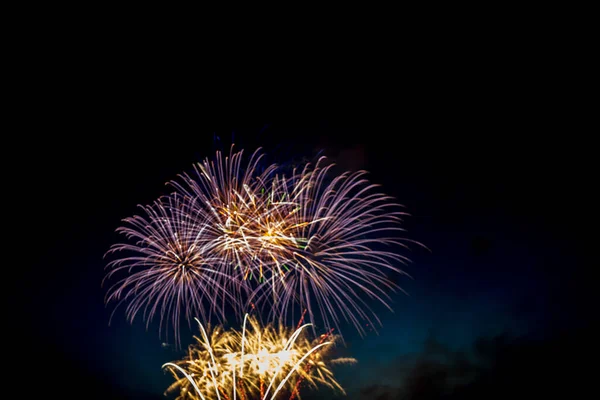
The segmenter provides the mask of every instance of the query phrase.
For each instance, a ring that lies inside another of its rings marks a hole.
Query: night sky
[[[487,102],[482,96],[455,103],[449,98],[432,100],[425,93],[407,106],[362,109],[291,115],[281,118],[211,117],[189,108],[165,107],[168,101],[131,106],[126,97],[99,108],[75,107],[76,118],[69,119],[70,109],[42,116],[55,133],[45,134],[25,156],[32,195],[25,202],[34,217],[27,230],[27,282],[9,302],[27,306],[16,328],[20,331],[5,346],[20,349],[16,356],[23,364],[19,375],[35,374],[22,391],[39,390],[65,398],[160,399],[172,379],[161,370],[162,363],[179,359],[181,354],[163,345],[154,322],[147,331],[141,318],[129,326],[121,308],[108,326],[112,306],[104,306],[104,252],[121,237],[114,232],[122,219],[138,213],[137,204],[147,204],[169,191],[165,183],[232,142],[249,152],[262,145],[268,155],[281,160],[323,153],[345,169],[368,169],[369,179],[406,206],[405,237],[421,242],[431,251],[415,246],[405,253],[413,262],[404,268],[412,277],[400,277],[397,282],[407,293],[393,295],[394,314],[375,304],[384,326],[361,339],[349,325],[344,333],[348,346],[339,351],[358,360],[356,365],[335,367],[338,381],[346,388],[349,400],[512,398],[517,395],[542,397],[549,394],[574,398],[589,385],[594,360],[589,358],[599,333],[590,323],[598,317],[591,300],[594,291],[589,254],[591,238],[586,230],[591,212],[591,161],[583,150],[587,145],[568,132],[568,119],[542,107],[526,107],[525,100]],[[305,393],[305,399],[333,398],[329,392]]]

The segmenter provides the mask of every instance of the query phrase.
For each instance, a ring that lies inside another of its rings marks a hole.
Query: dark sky
[[[427,245],[431,252],[415,247],[407,254],[414,262],[406,268],[412,277],[397,280],[408,293],[394,296],[394,312],[378,310],[384,327],[364,338],[349,335],[344,352],[358,360],[356,365],[339,367],[337,376],[351,400],[494,398],[521,393],[571,395],[589,384],[588,354],[598,337],[589,324],[598,315],[591,302],[594,282],[591,273],[589,217],[592,213],[590,144],[570,129],[570,114],[546,101],[542,105],[506,91],[501,97],[484,94],[502,88],[502,82],[482,87],[472,84],[465,95],[452,97],[461,87],[431,84],[426,91],[414,89],[400,102],[378,102],[333,112],[297,113],[275,118],[231,116],[218,118],[144,94],[115,96],[111,102],[86,106],[72,99],[36,117],[49,128],[24,147],[21,174],[30,195],[9,197],[27,207],[25,284],[8,302],[26,307],[7,347],[17,349],[23,375],[34,372],[36,384],[67,398],[159,399],[171,380],[159,366],[180,356],[162,347],[155,323],[147,331],[141,320],[129,326],[121,310],[108,325],[111,308],[103,305],[104,252],[119,238],[115,232],[122,219],[138,212],[137,204],[147,204],[166,192],[165,183],[215,151],[215,135],[250,151],[262,145],[272,157],[306,156],[321,150],[344,168],[369,170],[371,179],[407,207],[406,236]],[[307,394],[306,398],[330,398],[326,393]]]

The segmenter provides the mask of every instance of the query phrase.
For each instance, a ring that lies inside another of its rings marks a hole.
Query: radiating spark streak
[[[331,342],[325,342],[314,347],[300,359],[282,381],[272,395],[271,400],[275,399],[275,397],[289,378],[295,371],[298,366],[309,356],[320,347],[331,344]],[[275,379],[273,378],[265,394],[266,397]]]
[[[247,318],[248,320],[248,314],[246,313],[244,317],[241,346],[241,354],[240,373],[240,377],[244,376],[243,375],[244,355],[244,346],[246,341],[245,337]]]
[[[179,366],[173,363],[169,362],[162,365],[163,368],[167,366],[169,366],[175,368],[181,372],[182,372],[185,378],[192,384],[195,389],[197,394],[199,395],[202,400],[206,400],[206,399],[203,395],[201,390],[199,388],[196,383],[193,379],[190,374],[189,374],[183,369]]]
[[[217,398],[220,400],[220,394],[218,389],[218,385],[216,381],[215,374],[214,370],[218,367],[217,366],[212,349],[212,348],[209,343],[208,337],[204,328],[201,323],[197,318],[196,320],[199,325],[205,341],[209,353],[212,361],[212,368],[210,368],[211,374],[212,379],[214,384],[216,395],[217,393]]]

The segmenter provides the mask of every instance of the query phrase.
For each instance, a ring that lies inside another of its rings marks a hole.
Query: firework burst
[[[211,315],[222,316],[228,304],[238,309],[240,300],[224,288],[222,272],[214,268],[215,260],[202,251],[205,226],[189,210],[190,202],[178,195],[162,197],[149,206],[141,206],[144,216],[137,215],[124,220],[126,225],[116,230],[127,237],[131,243],[118,243],[113,245],[107,254],[117,252],[124,252],[124,256],[108,263],[106,267],[109,271],[103,280],[103,284],[112,277],[121,276],[119,280],[109,288],[105,299],[106,303],[114,301],[118,303],[111,315],[111,319],[120,304],[127,303],[126,316],[131,323],[139,313],[149,323],[158,314],[160,318],[160,334],[164,327],[171,327],[174,332],[174,339],[179,345],[180,329],[180,320],[184,318],[191,322],[192,318],[199,316],[205,321],[209,321]]]
[[[376,314],[365,300],[365,296],[382,304],[391,310],[389,293],[401,289],[388,278],[392,274],[406,274],[400,267],[410,261],[397,251],[407,247],[406,242],[413,242],[400,237],[402,218],[407,215],[393,199],[379,191],[379,186],[369,182],[364,170],[330,177],[334,164],[324,165],[326,158],[322,158],[313,166],[308,164],[302,169],[296,170],[284,185],[279,185],[274,196],[287,199],[287,210],[279,215],[286,215],[279,225],[280,237],[287,238],[278,250],[276,262],[272,263],[271,276],[254,292],[253,300],[273,318],[283,321],[290,317],[295,305],[308,310],[308,316],[313,321],[322,321],[326,328],[334,327],[339,330],[341,319],[352,323],[361,335],[366,333],[363,326],[365,321],[371,326],[381,323]]]
[[[164,394],[177,393],[177,400],[240,399],[273,399],[283,396],[293,399],[297,396],[302,384],[316,388],[322,385],[344,393],[343,389],[335,379],[329,366],[338,363],[353,363],[357,360],[350,358],[333,358],[331,345],[337,340],[337,336],[327,333],[315,340],[309,340],[305,333],[305,329],[309,324],[298,326],[295,331],[281,326],[268,325],[263,329],[255,318],[244,319],[242,331],[231,330],[227,331],[219,327],[206,331],[200,323],[202,338],[195,337],[198,343],[189,347],[188,354],[183,360],[165,364],[164,368],[171,372],[175,381]]]

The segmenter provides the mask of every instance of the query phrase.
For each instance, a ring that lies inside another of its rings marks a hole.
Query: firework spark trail
[[[196,338],[198,343],[189,347],[186,359],[162,365],[173,374],[175,381],[164,394],[178,392],[178,399],[205,400],[238,398],[245,399],[252,398],[275,399],[277,395],[286,393],[292,398],[296,396],[300,381],[305,382],[314,387],[322,385],[344,392],[328,367],[329,363],[353,363],[357,361],[350,358],[332,358],[328,347],[336,341],[336,336],[322,335],[319,341],[311,341],[304,334],[304,329],[311,324],[305,324],[292,331],[281,325],[261,327],[257,320],[246,315],[243,329],[241,333],[235,330],[223,331],[218,327],[207,332],[199,322],[202,333],[202,339]],[[244,329],[247,321],[250,325],[250,329]]]
[[[208,322],[213,314],[218,318],[224,314],[224,309],[218,305],[231,304],[236,308],[240,307],[237,299],[222,286],[224,278],[234,280],[213,267],[214,259],[202,253],[205,224],[200,224],[189,211],[189,202],[177,195],[162,197],[149,206],[140,206],[146,216],[134,216],[123,220],[127,225],[116,230],[134,243],[115,243],[107,253],[124,252],[129,254],[106,264],[108,272],[103,280],[102,284],[115,275],[127,274],[108,289],[105,299],[106,303],[114,301],[119,302],[111,314],[111,320],[120,304],[129,302],[126,308],[126,316],[131,323],[138,314],[142,314],[148,326],[156,314],[160,315],[159,334],[162,335],[163,327],[171,326],[174,332],[174,340],[179,346],[180,328],[180,319],[185,318],[189,323],[196,315]]]
[[[302,375],[297,381],[290,397],[289,400],[293,400],[299,393],[300,386],[305,378]],[[322,344],[324,341],[330,337],[333,331],[333,329],[330,330],[330,331],[325,334],[322,334],[319,340],[318,344]],[[312,364],[308,363],[305,368],[305,373],[309,373],[312,366]],[[350,363],[356,360],[352,359],[351,359]],[[301,319],[301,321],[304,317],[304,313]],[[337,361],[342,359],[338,359],[334,361]]]

